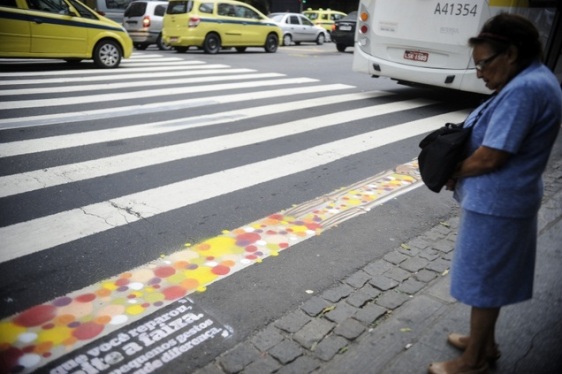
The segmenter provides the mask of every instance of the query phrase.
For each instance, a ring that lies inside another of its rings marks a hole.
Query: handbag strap
[[[470,126],[465,126],[466,122],[466,119],[464,123],[463,122],[463,127],[474,127],[477,123],[489,105],[494,99],[495,98],[497,93],[493,93],[490,98],[488,98],[482,107],[482,109],[478,111],[477,115],[476,115],[474,120],[472,121]]]

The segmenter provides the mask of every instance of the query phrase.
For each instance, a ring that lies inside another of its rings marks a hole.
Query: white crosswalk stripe
[[[398,92],[364,91],[349,84],[329,83],[311,77],[191,60],[170,54],[140,52],[122,63],[119,69],[60,68],[57,61],[0,60],[8,68],[0,74],[0,275],[0,304],[11,310],[1,313],[3,326],[15,326],[12,322],[30,310],[46,310],[66,300],[80,300],[77,309],[69,309],[61,318],[75,318],[81,324],[65,324],[62,328],[78,328],[97,318],[100,311],[116,310],[115,324],[70,346],[53,334],[40,337],[53,345],[46,356],[28,364],[26,372],[78,353],[86,344],[96,342],[178,301],[174,293],[149,302],[137,301],[129,291],[163,288],[138,298],[146,300],[185,286],[150,285],[157,262],[177,266],[168,260],[174,256],[191,256],[178,275],[164,280],[197,281],[197,290],[204,291],[207,286],[290,246],[294,246],[362,212],[367,212],[417,188],[420,184],[412,157],[402,160],[410,174],[383,170],[365,170],[366,161],[388,151],[389,147],[401,147],[446,122],[461,122],[468,112],[464,110],[448,110],[439,102]],[[230,243],[231,239],[218,235],[228,233],[266,231],[272,241],[256,240],[256,259],[237,243],[201,251],[201,262],[190,249],[209,242]],[[319,199],[333,216],[309,229],[299,238],[295,229],[307,220],[298,214],[270,211],[270,205],[258,206],[264,198],[276,200],[271,206],[291,211],[309,209],[317,215]],[[359,172],[343,179],[350,184],[341,200],[328,198],[338,180],[331,173],[356,163]],[[9,344],[30,351],[35,331],[55,326],[30,326]],[[132,282],[126,294],[113,278],[142,273],[147,279]],[[323,173],[309,193],[320,193],[314,201],[295,186]],[[284,219],[274,230],[267,230],[261,220],[281,215]],[[17,292],[14,284],[41,277],[41,284]],[[358,187],[367,172],[370,190],[360,193]],[[251,209],[250,220],[237,212],[239,200],[244,209]],[[228,274],[214,267],[233,262]],[[376,197],[366,205],[358,199],[358,195]],[[110,293],[97,289],[98,282],[113,289]],[[207,274],[213,269],[222,273],[219,279]],[[17,64],[24,61],[26,68],[19,72]],[[55,68],[42,70],[42,63]]]
[[[12,157],[156,135],[196,128],[236,122],[273,114],[389,96],[386,92],[346,93],[337,94],[337,90],[350,90],[350,85],[321,85],[313,78],[288,78],[281,74],[256,72],[250,69],[232,69],[225,65],[211,65],[183,61],[183,68],[174,67],[174,73],[165,71],[179,59],[152,55],[139,55],[126,64],[132,72],[125,74],[115,74],[116,70],[104,72],[86,70],[84,76],[51,77],[55,72],[17,74],[18,80],[8,73],[0,74],[10,86],[0,91],[0,95],[18,95],[18,100],[0,102],[0,110],[45,108],[144,98],[160,98],[159,102],[140,106],[134,105],[56,114],[14,116],[0,120],[0,129],[5,129],[109,118],[138,114],[248,101],[323,92],[329,93],[312,99],[294,100],[190,117],[46,137],[4,143],[0,148],[0,158]],[[427,132],[446,119],[459,120],[465,112],[454,112],[372,131],[289,154],[132,194],[24,222],[17,223],[0,228],[0,244],[3,248],[1,261],[7,261],[145,218],[254,185],[316,167],[355,154]],[[417,99],[387,103],[318,116],[312,121],[306,118],[226,135],[221,135],[194,141],[24,172],[0,177],[0,198],[57,186],[232,149],[365,119],[434,104],[431,100]],[[164,98],[207,92],[244,89],[253,88],[252,93],[245,93],[168,101]],[[155,79],[138,81],[147,72],[144,61],[158,62],[162,67],[150,71]],[[53,92],[52,84],[68,84],[56,89],[58,98],[35,99],[30,97]],[[138,88],[129,92],[95,93],[101,90],[117,91],[125,88]],[[250,169],[252,178],[240,178],[236,175],[247,175]],[[169,87],[162,89],[148,89],[151,85]],[[87,95],[73,96],[72,92],[87,92]],[[276,90],[258,91],[274,85]],[[85,82],[92,84],[74,86],[70,84]],[[185,190],[201,192],[185,195]],[[198,78],[182,78],[194,75],[202,76]],[[236,79],[238,83],[222,83]],[[284,84],[298,87],[282,88]],[[172,74],[176,78],[167,80]],[[220,183],[226,179],[228,184]]]
[[[43,152],[59,152],[86,146],[100,146],[108,142],[125,141],[223,124],[242,124],[252,119],[291,112],[315,109],[326,114],[309,116],[304,112],[299,120],[267,122],[258,127],[194,140],[81,161],[63,160],[59,164],[40,169],[11,173],[0,177],[0,198],[15,198],[19,195],[144,168],[235,149],[297,135],[305,136],[317,130],[337,127],[357,121],[428,106],[436,102],[422,99],[381,102],[333,113],[328,110],[332,105],[390,98],[393,94],[378,91],[368,92],[349,92],[353,86],[338,84],[327,85],[307,77],[287,77],[283,74],[232,68],[228,66],[146,54],[137,56],[119,69],[106,71],[88,70],[0,73],[1,95],[11,99],[0,102],[0,109],[4,114],[0,120],[0,130],[67,124],[80,126],[66,134],[3,142],[0,147],[0,160],[15,157],[39,155]],[[0,228],[1,262],[9,261],[63,244],[249,187],[315,168],[351,156],[431,131],[439,123],[460,121],[466,114],[465,110],[436,115],[382,128],[378,128],[304,149],[191,178],[131,193],[46,215],[8,224]],[[205,113],[160,121],[145,120],[135,124],[89,130],[85,122],[143,114],[183,111],[188,108],[202,108]],[[240,103],[240,109],[223,110],[218,104]],[[155,102],[131,105],[130,100],[153,98]],[[97,110],[88,107],[93,103],[103,106]],[[271,103],[271,100],[283,98],[282,102]],[[58,97],[34,98],[54,94]],[[239,89],[252,91],[236,93]],[[46,107],[52,112],[43,114]]]

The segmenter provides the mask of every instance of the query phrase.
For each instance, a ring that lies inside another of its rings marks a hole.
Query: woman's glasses
[[[497,53],[488,58],[480,61],[476,64],[475,65],[476,70],[480,71],[480,72],[484,70],[488,64],[489,64],[500,55],[501,55],[501,53]]]

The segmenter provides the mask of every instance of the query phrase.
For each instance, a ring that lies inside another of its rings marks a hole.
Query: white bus
[[[468,39],[477,34],[487,19],[501,12],[517,13],[529,18],[539,29],[545,50],[546,64],[558,75],[559,81],[562,77],[562,63],[561,59],[562,31],[560,13],[560,1],[528,0],[466,0],[456,1],[434,0],[360,0],[358,12],[353,63],[353,70],[369,74],[374,77],[386,77],[405,84],[420,84],[486,94],[490,92],[476,76],[470,48],[467,43]]]

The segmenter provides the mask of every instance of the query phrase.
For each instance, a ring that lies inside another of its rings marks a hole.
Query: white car
[[[135,0],[130,3],[124,12],[123,25],[126,30],[133,41],[134,47],[139,50],[143,50],[152,44],[156,44],[160,50],[167,50],[172,49],[162,41],[162,23],[168,4],[166,0]]]
[[[283,32],[283,45],[286,46],[290,45],[294,42],[297,46],[302,42],[313,42],[321,46],[329,37],[327,32],[324,28],[314,25],[308,18],[301,14],[295,13],[273,13],[267,16],[280,26]]]

